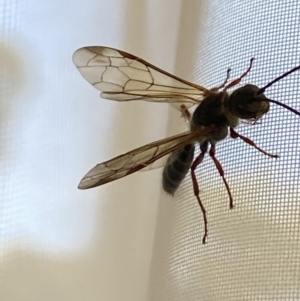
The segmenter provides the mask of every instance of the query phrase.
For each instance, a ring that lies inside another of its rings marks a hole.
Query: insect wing
[[[142,100],[154,102],[163,102],[172,103],[178,110],[183,103],[188,108],[200,103],[210,92],[203,87],[189,82],[179,78],[131,54],[112,48],[96,46],[84,47],[75,51],[73,55],[73,62],[83,77],[97,89],[101,91],[101,97],[107,99],[119,101],[123,101]]]
[[[157,160],[165,156],[175,150],[189,143],[193,143],[211,132],[210,128],[195,132],[187,132],[151,143],[114,158],[105,162],[98,164],[87,173],[80,182],[78,186],[79,189],[86,189],[99,186],[126,176],[142,169],[150,165]]]

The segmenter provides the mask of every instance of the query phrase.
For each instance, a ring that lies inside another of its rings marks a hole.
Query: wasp
[[[150,168],[154,162],[163,162],[164,166],[162,181],[163,189],[170,194],[174,194],[190,169],[194,194],[202,212],[204,223],[204,232],[202,243],[205,244],[208,233],[208,225],[206,211],[199,195],[199,187],[196,177],[195,170],[203,160],[206,153],[211,157],[225,185],[229,198],[229,208],[233,209],[233,198],[221,164],[216,157],[216,143],[229,136],[235,139],[239,138],[266,156],[277,158],[278,156],[265,151],[258,146],[250,139],[238,133],[235,129],[241,121],[254,124],[264,116],[269,110],[271,103],[281,106],[300,116],[298,111],[278,101],[267,98],[264,93],[266,89],[283,78],[300,69],[300,65],[283,74],[261,88],[249,83],[228,94],[228,90],[240,83],[243,78],[250,72],[254,59],[250,59],[250,65],[242,75],[228,83],[229,79],[230,69],[228,69],[225,81],[218,87],[208,89],[175,76],[133,55],[123,51],[107,47],[97,46],[79,48],[73,55],[73,62],[83,77],[97,89],[101,91],[101,98],[118,101],[144,101],[168,103],[180,111],[189,124],[189,131],[151,143],[99,164],[93,168],[83,177],[78,186],[79,189],[89,189],[124,177],[140,170]],[[200,147],[200,153],[194,158],[196,145]],[[191,115],[192,107],[196,107]],[[167,161],[162,160],[168,155]]]

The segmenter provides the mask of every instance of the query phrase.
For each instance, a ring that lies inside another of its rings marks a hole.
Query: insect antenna
[[[275,83],[286,77],[296,71],[300,69],[300,65],[296,67],[295,67],[282,75],[276,78],[258,91],[258,94],[260,94],[264,93],[266,89],[273,85]],[[276,104],[283,107],[284,108],[290,111],[299,116],[300,116],[300,112],[289,106],[285,104],[275,100],[269,99],[267,100],[270,102]]]
[[[264,93],[266,89],[273,85],[275,83],[279,81],[285,77],[296,71],[300,69],[300,65],[296,67],[295,67],[282,75],[276,78],[265,86],[258,91],[258,94]]]

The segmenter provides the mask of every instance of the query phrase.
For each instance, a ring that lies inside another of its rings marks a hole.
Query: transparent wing
[[[80,182],[78,186],[79,189],[86,189],[99,186],[126,176],[142,169],[150,165],[157,160],[165,156],[175,150],[189,143],[193,143],[202,139],[208,134],[212,133],[212,129],[207,128],[196,132],[187,132],[151,143],[114,158],[105,162],[98,164],[87,173]]]
[[[179,78],[158,68],[147,62],[131,54],[112,48],[96,46],[84,47],[75,51],[73,55],[73,62],[83,77],[97,89],[101,91],[101,97],[107,99],[119,101],[146,100],[145,101],[172,103],[178,110],[181,104],[185,104],[188,108],[201,102],[205,96],[210,94],[209,90],[202,87]]]
[[[165,166],[168,160],[168,157],[170,156],[165,156],[161,158],[151,164],[150,164],[144,168],[139,171],[141,172],[157,169],[161,168]]]

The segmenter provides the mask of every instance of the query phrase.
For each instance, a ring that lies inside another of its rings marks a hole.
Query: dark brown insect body
[[[190,124],[191,126],[191,131],[196,131],[200,129],[207,128],[216,127],[218,130],[211,135],[204,137],[199,141],[201,153],[204,155],[208,150],[209,144],[214,152],[216,142],[223,140],[228,136],[229,128],[235,128],[238,124],[239,118],[246,119],[257,119],[269,111],[269,103],[264,94],[258,94],[259,88],[253,85],[247,85],[236,90],[230,95],[225,91],[223,92],[213,93],[203,100],[193,113]],[[165,191],[173,195],[178,188],[188,172],[193,162],[195,146],[191,144],[179,150],[177,150],[171,154],[163,171],[163,187]]]
[[[155,102],[167,102],[180,111],[190,123],[190,131],[151,143],[99,164],[90,170],[83,178],[79,184],[78,189],[89,189],[119,179],[137,171],[151,167],[166,155],[171,154],[163,172],[163,187],[165,191],[173,195],[190,169],[194,193],[202,212],[204,221],[204,244],[208,232],[206,212],[199,196],[199,190],[195,171],[207,152],[212,159],[226,187],[230,201],[230,208],[233,209],[233,200],[229,186],[224,176],[223,168],[215,156],[215,149],[216,143],[226,138],[229,134],[234,139],[239,138],[265,155],[272,157],[278,157],[259,148],[252,140],[237,133],[234,128],[238,125],[240,119],[250,122],[255,122],[268,112],[271,102],[283,107],[300,116],[298,111],[280,102],[266,98],[264,91],[276,82],[299,69],[299,65],[275,79],[262,88],[248,84],[228,94],[228,90],[236,85],[247,75],[252,67],[253,58],[247,70],[238,78],[227,84],[230,69],[228,70],[226,79],[223,84],[210,90],[177,77],[133,55],[113,48],[93,46],[78,49],[73,55],[73,61],[83,77],[97,89],[101,91],[101,97],[118,101],[124,101],[141,100]],[[200,145],[200,154],[194,159],[195,146]],[[188,109],[196,105],[198,105],[191,117]]]
[[[168,193],[174,196],[174,194],[190,169],[192,163],[194,159],[194,155],[195,147],[193,144],[189,144],[181,149],[177,150],[172,153],[168,159],[163,171],[162,182],[163,189]]]

